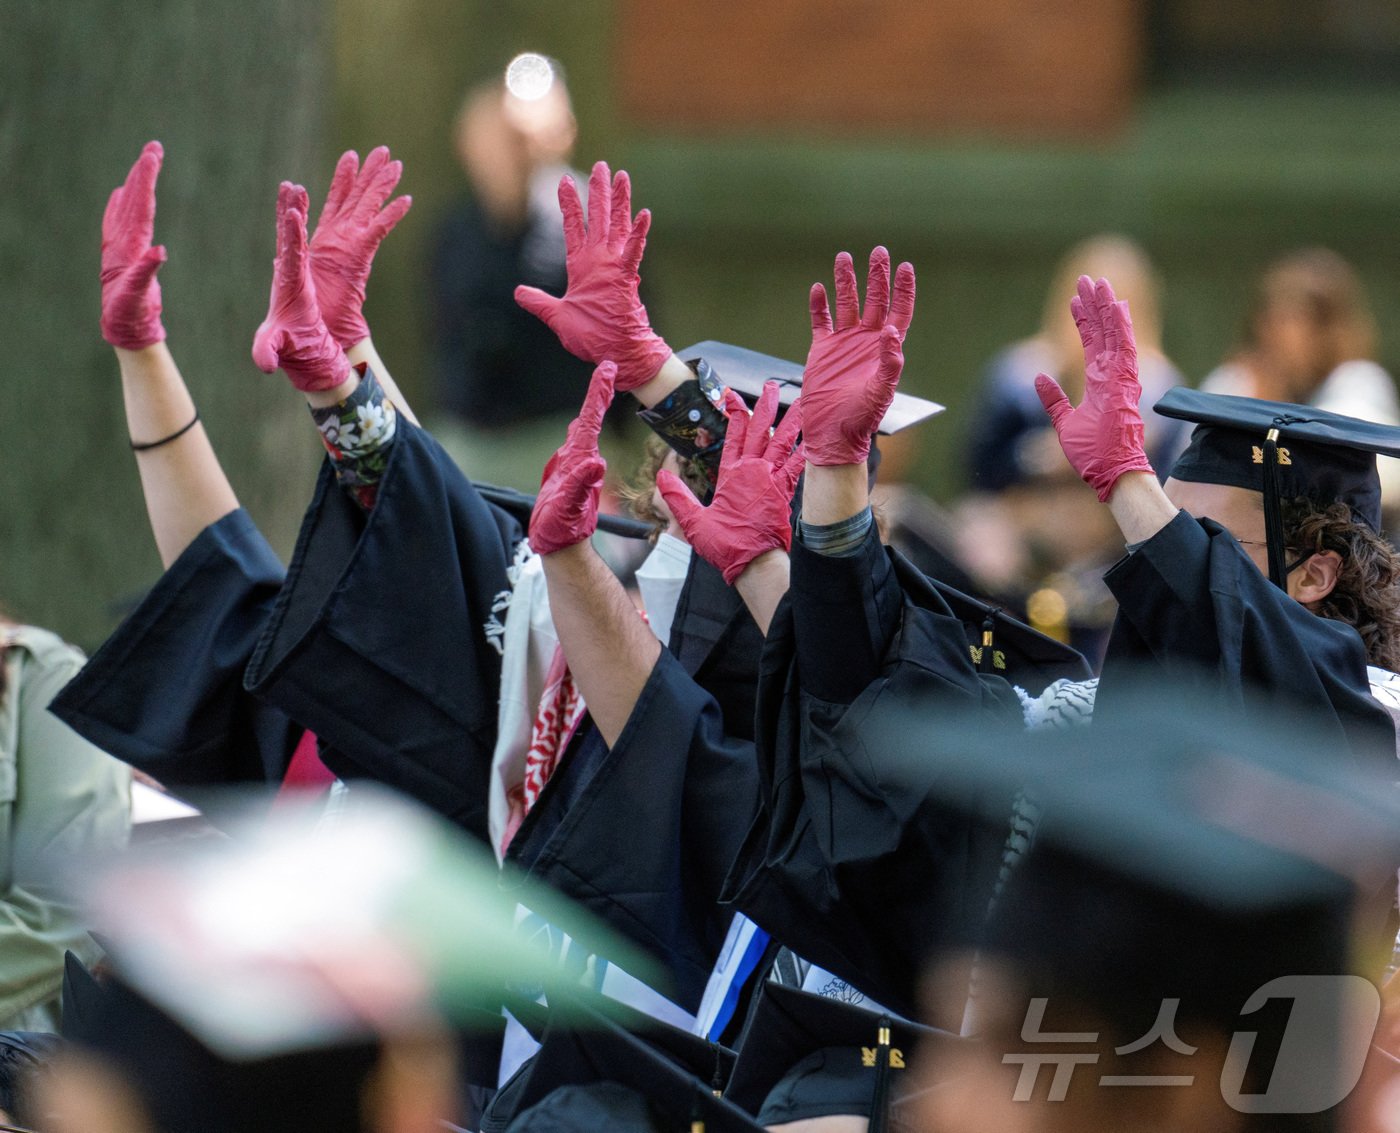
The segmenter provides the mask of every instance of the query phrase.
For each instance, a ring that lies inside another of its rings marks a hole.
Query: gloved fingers
[[[393,200],[377,215],[372,225],[373,242],[376,247],[408,212],[412,206],[413,198],[409,195],[404,195]]]
[[[608,238],[610,243],[618,244],[629,238],[632,229],[630,177],[625,170],[618,170],[613,177],[611,190],[612,196]]]
[[[680,525],[688,540],[694,542],[694,535],[704,518],[705,509],[688,486],[677,476],[668,469],[662,469],[657,471],[656,486],[671,513]]]
[[[519,306],[548,325],[561,299],[533,287],[521,285],[516,287],[514,297]]]
[[[723,408],[728,422],[721,454],[719,470],[719,479],[723,479],[745,454],[746,441],[752,421],[748,409],[741,396],[731,388],[725,388]]]
[[[127,256],[133,258],[148,246],[153,235],[155,208],[155,185],[163,159],[163,148],[158,141],[151,141],[144,146],[141,154],[129,171],[113,210],[114,237],[128,242]]]
[[[744,446],[744,456],[762,457],[768,446],[773,421],[776,416],[780,399],[780,388],[778,382],[770,380],[765,383],[752,415]]]
[[[403,171],[402,161],[389,159],[388,147],[380,146],[371,154],[371,158],[382,151],[383,159],[371,175],[361,174],[359,198],[354,201],[356,219],[361,224],[366,224],[382,209],[401,179]],[[366,159],[366,168],[370,167],[370,159]]]
[[[588,237],[590,244],[606,243],[608,239],[611,207],[611,173],[606,161],[598,161],[594,166],[589,181],[587,209],[588,217]]]
[[[652,216],[649,210],[644,209],[637,216],[624,245],[621,262],[624,270],[633,273],[638,271],[645,250],[647,237],[651,223]]]
[[[359,156],[355,150],[347,150],[338,160],[326,198],[316,224],[318,230],[329,220],[336,218],[344,207],[348,196],[356,180],[359,169]]]
[[[823,285],[819,282],[813,284],[809,294],[809,302],[814,338],[831,334],[834,330],[826,291]]]
[[[800,442],[782,464],[777,480],[789,504],[790,504],[796,488],[797,483],[801,476],[805,465],[805,448]]]
[[[890,300],[890,257],[887,249],[882,246],[878,246],[871,251],[867,278],[865,306],[861,323],[866,329],[877,330],[885,324],[888,316]]]
[[[1085,353],[1086,363],[1092,363],[1104,348],[1104,332],[1093,281],[1086,275],[1081,275],[1077,282],[1077,295],[1071,301],[1071,313],[1078,329]]]
[[[892,399],[901,374],[904,361],[900,333],[892,326],[885,326],[880,332],[879,359],[874,381],[867,387],[867,403],[873,411],[878,410],[881,420]],[[870,423],[873,429],[879,426],[879,418]]]
[[[559,181],[558,195],[566,241],[566,255],[571,256],[584,246],[586,238],[583,209],[577,186],[572,176],[565,174]]]
[[[839,331],[853,327],[859,323],[860,309],[857,282],[852,259],[849,253],[842,251],[835,257],[834,274],[836,294],[836,310],[835,329]]]
[[[135,293],[144,292],[162,264],[167,261],[167,253],[164,245],[157,245],[147,250],[130,270],[128,276],[130,290]]]
[[[767,446],[765,457],[770,464],[775,464],[789,456],[801,430],[801,397],[790,406],[775,430]]]
[[[579,429],[579,437],[589,442],[592,449],[596,450],[604,415],[613,400],[617,369],[616,363],[604,360],[594,370],[577,422]]]
[[[1073,407],[1065,393],[1056,380],[1044,373],[1039,373],[1035,380],[1035,389],[1043,407],[1046,411],[1054,428],[1058,431],[1061,427],[1061,422],[1073,411]]]
[[[102,234],[104,243],[109,243],[118,235],[117,217],[122,204],[124,192],[124,186],[118,186],[111,191],[102,217]]]
[[[893,293],[890,305],[889,322],[899,330],[901,337],[906,335],[912,322],[915,300],[915,274],[912,264],[906,261],[901,263],[895,271]]]
[[[273,373],[279,368],[281,355],[288,346],[288,335],[285,328],[266,320],[259,326],[254,338],[252,350],[252,357],[256,366],[265,373]]]

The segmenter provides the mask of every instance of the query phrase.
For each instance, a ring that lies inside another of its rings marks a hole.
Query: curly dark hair
[[[653,524],[653,530],[649,536],[649,542],[653,544],[666,529],[667,521],[656,509],[653,502],[656,476],[671,449],[658,437],[653,435],[646,439],[644,457],[630,481],[619,488],[619,496],[625,501],[635,518]],[[679,477],[703,502],[712,488],[702,467],[695,461],[678,455]]]
[[[1348,505],[1338,502],[1326,507],[1302,497],[1283,503],[1285,544],[1295,554],[1335,551],[1342,560],[1337,582],[1331,593],[1315,607],[1317,614],[1352,625],[1363,639],[1370,664],[1393,671],[1400,671],[1400,555],[1381,535],[1353,517]]]

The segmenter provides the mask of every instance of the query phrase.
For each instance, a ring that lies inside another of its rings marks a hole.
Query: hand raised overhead
[[[167,338],[161,319],[161,290],[155,273],[167,257],[164,246],[152,246],[155,209],[155,185],[163,159],[163,148],[158,141],[147,142],[123,184],[112,191],[103,215],[101,257],[101,333],[111,346],[137,351]]]
[[[548,461],[543,472],[541,487],[530,519],[528,537],[531,548],[538,554],[547,555],[585,541],[591,537],[596,528],[600,495],[607,467],[597,446],[604,415],[613,398],[617,367],[610,361],[603,361],[594,371],[579,416],[569,425],[565,442]]]
[[[278,237],[268,314],[255,334],[252,352],[254,363],[268,374],[281,367],[295,387],[303,391],[321,391],[333,389],[350,378],[351,363],[328,330],[321,315],[309,261],[306,226],[308,200],[305,188],[284,181],[279,188],[277,211]]]
[[[1081,275],[1071,309],[1085,352],[1086,393],[1080,406],[1074,408],[1055,379],[1043,373],[1036,376],[1036,390],[1058,436],[1063,451],[1076,472],[1095,489],[1101,502],[1107,502],[1120,477],[1128,472],[1153,472],[1144,449],[1144,430],[1139,406],[1142,390],[1137,371],[1137,355],[1128,305],[1116,299],[1108,281]]]
[[[752,561],[766,551],[791,549],[791,503],[804,460],[803,445],[795,443],[802,428],[801,399],[793,405],[771,437],[770,430],[779,405],[779,383],[767,382],[752,415],[733,389],[726,392],[725,410],[729,421],[713,500],[708,507],[702,505],[683,481],[664,468],[657,474],[657,486],[689,542],[732,586]]]
[[[902,343],[912,320],[916,280],[910,263],[900,263],[891,294],[889,253],[880,246],[871,252],[864,313],[860,306],[855,272],[850,254],[841,251],[835,260],[836,312],[834,323],[823,284],[814,284],[810,296],[813,338],[805,368],[803,384],[803,435],[807,461],[820,467],[865,463],[872,438],[892,400],[903,366]]]
[[[652,329],[639,295],[639,269],[652,216],[646,209],[632,218],[630,181],[625,170],[612,175],[606,162],[597,162],[590,177],[587,224],[577,188],[571,177],[561,178],[558,195],[563,218],[566,246],[567,289],[559,299],[533,287],[518,286],[514,295],[519,305],[545,322],[572,354],[595,363],[608,359],[617,363],[617,391],[631,391],[654,378],[672,351]]]
[[[413,199],[408,195],[389,200],[402,175],[402,162],[391,160],[388,148],[381,145],[370,152],[361,167],[356,151],[346,151],[338,161],[326,200],[309,243],[311,271],[322,316],[335,341],[347,351],[370,336],[362,311],[372,263],[380,243],[410,209]]]

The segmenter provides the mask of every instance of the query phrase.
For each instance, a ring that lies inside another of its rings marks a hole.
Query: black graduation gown
[[[341,777],[366,776],[405,792],[484,840],[487,836],[487,783],[496,734],[501,655],[487,633],[510,590],[507,573],[523,531],[507,511],[486,502],[429,434],[402,421],[372,511],[364,514],[337,482],[328,462],[323,466],[284,584],[245,673],[245,687],[313,730],[330,749],[322,758]]]
[[[245,511],[239,509],[215,522],[198,535],[50,706],[57,716],[89,741],[200,804],[204,787],[253,782],[280,783],[303,730],[280,711],[253,698],[243,689],[243,671],[283,580],[283,566]]]
[[[826,558],[795,542],[792,553],[792,588],[775,613],[761,665],[756,741],[760,784],[759,812],[726,881],[724,897],[782,942],[895,1011],[918,1013],[917,986],[926,956],[951,941],[965,941],[986,914],[1003,834],[929,801],[917,775],[937,775],[932,765],[912,776],[908,761],[887,746],[892,721],[902,721],[911,701],[927,711],[983,714],[990,721],[1020,727],[1021,709],[1006,681],[974,671],[963,623],[928,585],[901,586],[905,564],[887,553],[872,530],[857,556]]]
[[[1132,710],[1134,688],[1142,682],[1174,688],[1193,702],[1235,707],[1252,695],[1337,738],[1333,750],[1366,762],[1379,757],[1393,767],[1396,733],[1388,715],[1370,695],[1364,644],[1354,627],[1312,613],[1269,582],[1227,530],[1210,519],[1196,519],[1184,511],[1104,576],[1119,604],[1096,700],[1096,720]]]
[[[662,651],[620,736],[609,750],[588,720],[511,843],[506,859],[573,900],[654,957],[670,976],[670,986],[657,989],[688,1012],[696,1011],[733,915],[718,902],[726,870],[752,818],[758,788],[752,742],[727,734],[725,717],[718,704],[668,651]]]

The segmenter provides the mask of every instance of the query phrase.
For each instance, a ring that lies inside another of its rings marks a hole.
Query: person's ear
[[[1329,550],[1313,554],[1289,576],[1289,594],[1303,605],[1308,606],[1322,601],[1333,591],[1339,579],[1341,568],[1341,559],[1338,552]]]

